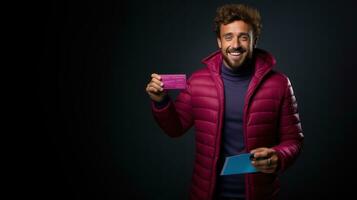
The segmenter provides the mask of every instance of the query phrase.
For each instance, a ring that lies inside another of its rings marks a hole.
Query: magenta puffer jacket
[[[279,184],[278,175],[293,163],[301,151],[303,138],[302,130],[297,107],[297,102],[289,79],[284,75],[272,70],[276,60],[268,53],[256,48],[253,55],[255,69],[245,97],[243,121],[244,139],[247,153],[254,148],[265,147],[275,148],[279,158],[279,171],[273,174],[255,173],[245,175],[247,200],[275,199],[280,187]],[[206,67],[193,73],[187,82],[187,89],[182,91],[175,100],[170,102],[166,107],[158,109],[152,104],[153,115],[160,127],[171,137],[177,137],[182,135],[194,124],[196,145],[195,161],[190,193],[190,200],[209,200],[214,199],[217,170],[217,164],[220,153],[223,115],[224,109],[224,88],[220,73],[222,61],[222,54],[218,51],[203,60]]]

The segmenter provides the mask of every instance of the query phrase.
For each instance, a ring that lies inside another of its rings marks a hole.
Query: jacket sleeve
[[[171,98],[166,106],[160,109],[155,106],[153,101],[151,107],[154,118],[158,124],[165,133],[171,137],[178,137],[184,134],[193,124],[192,108],[191,101],[190,84],[190,80],[188,80],[186,89],[181,91],[174,102]]]
[[[279,120],[279,144],[272,149],[276,150],[279,160],[279,171],[280,173],[286,170],[290,166],[292,165],[300,153],[302,148],[303,140],[304,136],[303,136],[301,124],[297,105],[297,101],[293,92],[292,86],[288,78],[287,79],[285,93],[281,104],[281,108]]]

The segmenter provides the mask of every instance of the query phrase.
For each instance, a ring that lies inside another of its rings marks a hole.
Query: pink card
[[[160,75],[161,79],[162,78],[163,85],[164,84],[163,88],[166,89],[186,89],[186,75],[184,74],[163,74],[165,75]]]

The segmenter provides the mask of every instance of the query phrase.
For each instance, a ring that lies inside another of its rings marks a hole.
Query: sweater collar
[[[251,63],[247,63],[237,69],[232,69],[225,65],[223,61],[221,67],[221,77],[232,81],[237,81],[244,80],[250,78],[253,71],[253,68]]]

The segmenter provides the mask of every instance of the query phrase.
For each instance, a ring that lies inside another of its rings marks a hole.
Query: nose
[[[234,48],[239,48],[240,46],[241,45],[238,37],[236,37],[232,42],[231,46]]]

